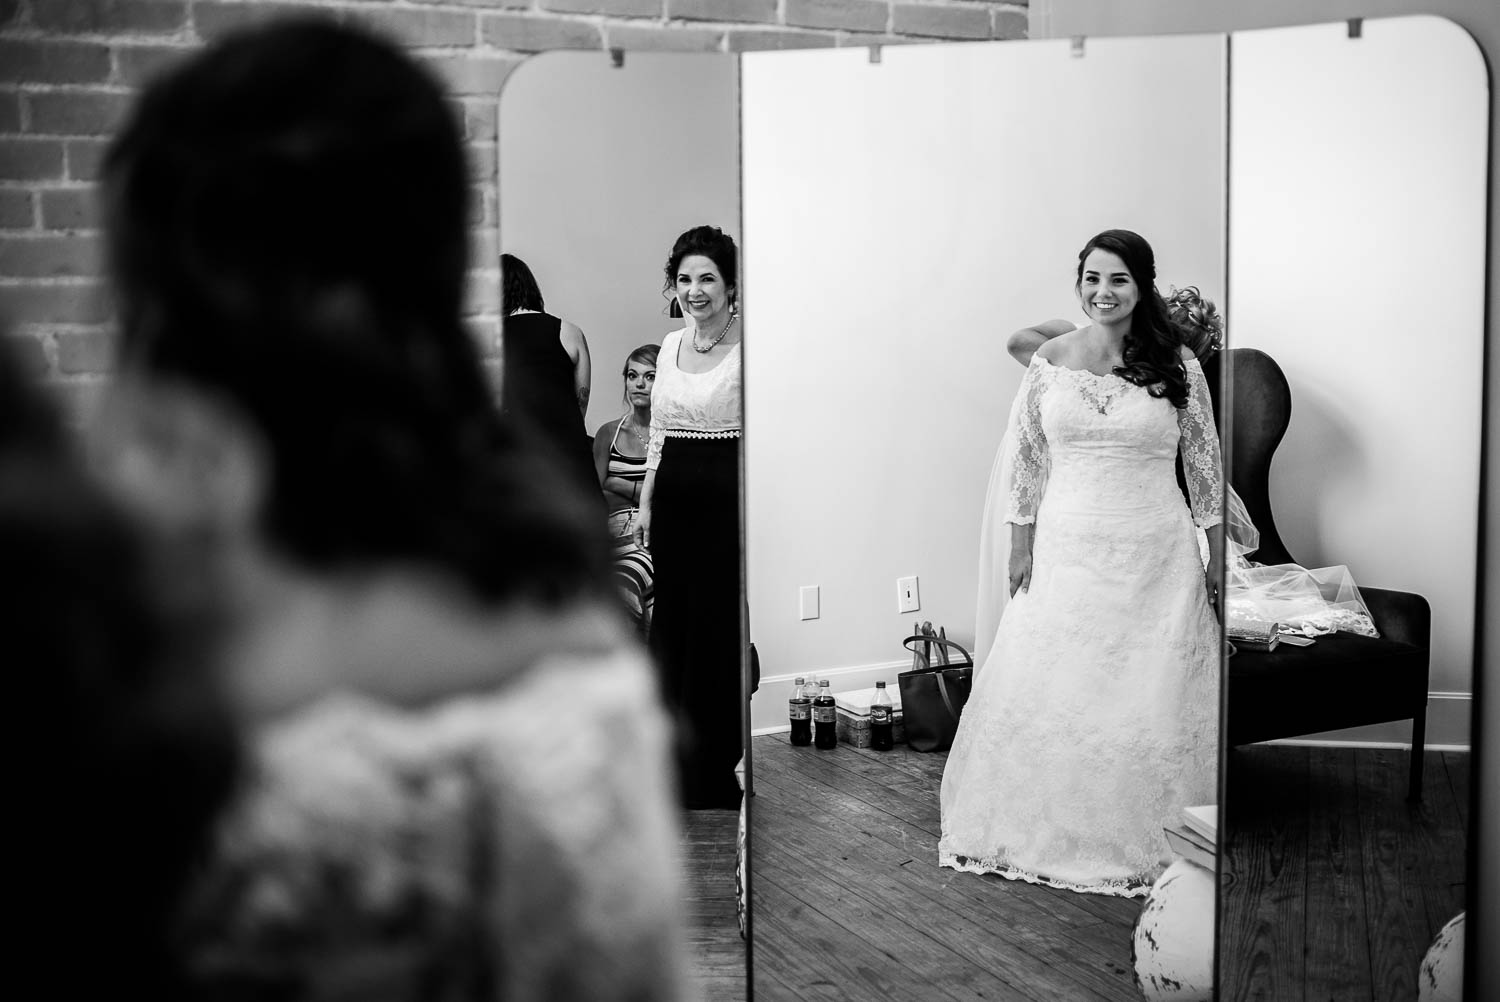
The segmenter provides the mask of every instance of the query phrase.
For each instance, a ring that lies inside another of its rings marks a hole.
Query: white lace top
[[[1013,476],[1006,507],[1006,523],[1033,524],[1048,481],[1059,463],[1086,466],[1088,479],[1101,481],[1099,489],[1119,493],[1120,468],[1140,468],[1151,460],[1171,462],[1173,453],[1180,450],[1194,524],[1204,529],[1222,522],[1222,487],[1219,446],[1207,384],[1197,359],[1184,360],[1188,390],[1187,406],[1178,410],[1163,398],[1150,398],[1145,389],[1114,374],[1103,375],[1057,366],[1036,354],[1019,391],[1024,399],[1015,431]],[[1152,411],[1152,419],[1120,422],[1113,418],[1123,397]],[[1044,409],[1042,401],[1049,392],[1063,393],[1054,407]],[[1126,476],[1123,483],[1136,482],[1135,476]]]
[[[658,469],[665,437],[727,438],[740,437],[742,424],[742,369],[740,344],[734,344],[714,368],[702,373],[687,373],[677,366],[677,357],[681,340],[692,328],[684,328],[666,335],[660,350],[652,396],[652,416],[646,466],[649,471]]]

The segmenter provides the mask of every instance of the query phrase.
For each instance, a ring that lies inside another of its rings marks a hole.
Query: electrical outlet
[[[902,577],[897,580],[898,600],[898,613],[906,613],[919,611],[920,607],[918,576]]]
[[[800,591],[800,617],[803,621],[819,619],[820,615],[820,586],[801,586]]]

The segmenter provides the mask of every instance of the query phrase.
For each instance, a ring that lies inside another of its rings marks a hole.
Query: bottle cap
[[[821,688],[823,686],[827,686],[830,684],[829,680],[826,679],[818,681]]]
[[[805,679],[802,677],[796,677],[794,684],[800,686],[805,684]]]
[[[886,688],[886,681],[877,681],[876,686],[877,689],[882,689]]]

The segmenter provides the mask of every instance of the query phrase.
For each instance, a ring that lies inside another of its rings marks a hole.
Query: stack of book
[[[1181,823],[1175,826],[1166,826],[1163,830],[1170,848],[1182,858],[1210,870],[1216,869],[1216,858],[1217,808],[1213,805],[1185,807],[1182,812]]]

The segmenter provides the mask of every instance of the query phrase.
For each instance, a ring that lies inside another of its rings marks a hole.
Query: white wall
[[[1072,292],[1077,252],[1092,234],[1109,227],[1135,228],[1155,245],[1160,285],[1197,283],[1212,299],[1223,296],[1223,42],[1219,37],[1089,41],[1084,57],[1074,59],[1066,42],[887,47],[877,66],[862,51],[747,53],[742,65],[745,280],[753,308],[747,312],[747,554],[752,632],[767,677],[753,708],[752,727],[773,726],[785,718],[783,677],[850,668],[849,688],[894,675],[914,616],[896,613],[896,577],[921,577],[922,613],[968,647],[974,633],[978,527],[990,467],[1022,369],[1003,353],[1005,336],[1022,325],[1080,313]],[[798,587],[822,588],[822,618],[798,621]]]
[[[1433,651],[1428,742],[1468,743],[1477,540],[1484,300],[1487,93],[1485,69],[1476,47],[1460,28],[1434,17],[1368,21],[1355,41],[1341,24],[1236,33],[1232,41],[1231,120],[1230,335],[1233,345],[1260,347],[1278,361],[1291,383],[1294,414],[1272,466],[1271,499],[1281,534],[1293,556],[1306,565],[1348,564],[1357,582],[1424,594],[1433,608]],[[1409,740],[1409,725],[1342,731],[1341,738]]]
[[[549,311],[581,326],[589,342],[594,370],[587,429],[624,412],[621,371],[628,353],[682,325],[664,314],[663,268],[677,234],[705,222],[739,236],[739,142],[737,65],[730,55],[629,53],[622,68],[614,68],[603,52],[552,52],[529,60],[511,75],[501,95],[499,135],[500,248],[524,259],[538,278]]]

